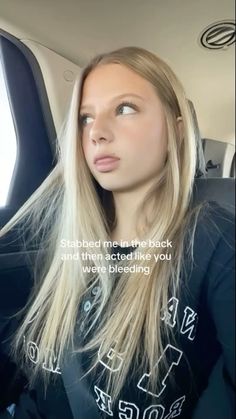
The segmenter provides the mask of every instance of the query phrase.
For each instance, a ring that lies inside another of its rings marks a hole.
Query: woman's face
[[[104,189],[114,192],[130,191],[151,185],[165,163],[167,152],[167,130],[163,107],[152,85],[146,80],[125,66],[118,64],[106,64],[97,67],[89,74],[84,83],[82,94],[80,112],[80,122],[82,129],[82,145],[86,161],[93,176]]]

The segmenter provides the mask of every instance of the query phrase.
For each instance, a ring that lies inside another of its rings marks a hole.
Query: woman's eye
[[[80,118],[80,124],[82,127],[86,126],[93,121],[93,118],[91,116],[87,115],[81,115]]]
[[[122,104],[120,105],[119,106],[117,110],[119,115],[120,114],[131,114],[135,113],[137,109],[136,109],[134,105],[130,104]]]

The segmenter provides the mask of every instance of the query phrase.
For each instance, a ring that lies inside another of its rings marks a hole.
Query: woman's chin
[[[130,190],[130,186],[125,183],[119,182],[108,182],[102,181],[97,180],[97,181],[102,188],[108,191],[115,192],[124,192]]]

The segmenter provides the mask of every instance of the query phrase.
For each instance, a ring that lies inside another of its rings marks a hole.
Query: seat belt
[[[73,419],[101,419],[101,416],[95,401],[90,392],[86,381],[86,377],[81,380],[81,378],[84,374],[80,366],[79,359],[76,358],[79,357],[79,354],[72,355],[69,350],[69,352],[71,355],[66,357],[62,369],[62,375],[63,381],[67,396],[73,416]]]

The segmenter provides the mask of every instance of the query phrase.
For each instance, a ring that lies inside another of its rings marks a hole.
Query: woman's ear
[[[177,117],[176,122],[177,120],[177,128],[179,133],[179,137],[180,143],[182,143],[184,136],[184,132],[183,121],[182,117]]]

